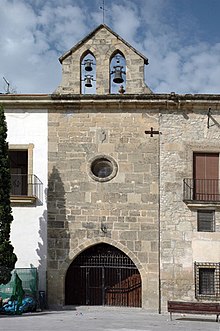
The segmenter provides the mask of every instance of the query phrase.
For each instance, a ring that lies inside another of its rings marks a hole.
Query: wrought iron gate
[[[118,306],[141,307],[141,279],[139,271],[130,258],[121,251],[111,245],[103,244],[98,244],[80,254],[73,262],[70,266],[66,274],[65,291],[65,305],[101,305]]]

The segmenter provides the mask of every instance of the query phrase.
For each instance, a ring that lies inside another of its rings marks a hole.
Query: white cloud
[[[147,75],[153,86],[153,90],[159,93],[167,93],[174,91],[177,93],[219,93],[220,73],[219,62],[220,64],[220,47],[218,43],[212,47],[207,44],[199,44],[192,46],[183,48],[178,52],[170,50],[163,53],[163,55],[154,54],[152,62]]]
[[[60,74],[61,68],[57,58],[65,52],[87,33],[87,29],[84,20],[83,10],[79,7],[69,5],[54,7],[53,2],[48,1],[47,3],[38,1],[42,6],[39,8],[34,8],[24,1],[15,1],[3,0],[2,12],[0,10],[0,45],[1,49],[0,60],[0,75],[4,76],[12,85],[16,87],[18,93],[52,93],[61,80]],[[0,78],[0,92],[3,91],[4,82],[2,79],[2,89],[1,86],[1,76]]]
[[[136,33],[137,35],[137,30],[140,26],[140,21],[138,18],[138,12],[136,7],[132,6],[131,2],[127,1],[127,7],[126,7],[122,5],[113,4],[111,8],[111,14],[113,26],[113,28],[119,35],[124,36],[122,37],[128,41],[133,40],[134,40]]]
[[[105,21],[114,31],[149,58],[149,64],[146,68],[146,82],[153,91],[159,93],[168,93],[172,91],[179,93],[218,93],[220,84],[220,44],[212,44],[208,41],[202,42],[196,33],[197,21],[191,14],[190,20],[185,14],[177,16],[176,2],[172,0],[118,0],[106,1]],[[102,23],[102,12],[99,7],[103,4],[100,0],[19,0],[1,0],[0,23],[0,92],[3,92],[4,80],[1,84],[1,76],[5,77],[16,87],[18,92],[25,93],[52,93],[61,80],[61,67],[58,61],[58,57],[68,50],[99,24]]]
[[[54,45],[57,50],[61,52],[65,52],[68,49],[73,46],[73,43],[75,43],[87,32],[85,21],[85,16],[84,11],[80,7],[68,5],[64,6],[59,6],[55,7],[51,4],[50,4],[43,7],[38,18],[38,22],[43,30],[47,37],[48,42]]]

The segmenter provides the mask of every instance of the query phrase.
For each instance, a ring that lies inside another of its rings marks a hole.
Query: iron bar
[[[122,306],[141,307],[141,278],[138,269],[129,257],[119,250],[113,247],[109,249],[110,245],[103,244],[99,244],[81,253],[71,265],[68,270],[66,278],[66,304],[81,305],[97,305]]]
[[[11,174],[11,196],[33,197],[35,197],[41,201],[42,200],[42,196],[43,184],[37,176],[33,174]]]
[[[217,179],[201,179],[185,178],[183,181],[183,200],[186,201],[213,201],[215,202],[220,201],[220,190],[219,192],[220,185],[220,181]]]

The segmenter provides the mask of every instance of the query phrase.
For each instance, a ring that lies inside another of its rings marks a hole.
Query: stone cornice
[[[105,110],[110,109],[114,111],[146,110],[157,111],[195,111],[212,109],[212,111],[220,111],[220,94],[179,94],[171,93],[169,94],[130,94],[118,95],[114,94],[104,95],[87,95],[65,94],[4,94],[0,95],[0,104],[2,104],[6,110],[9,109],[53,109],[72,108],[81,110],[92,111],[96,109]]]

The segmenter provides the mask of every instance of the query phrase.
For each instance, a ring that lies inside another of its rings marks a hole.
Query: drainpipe
[[[160,131],[161,123],[161,118],[162,114],[160,112],[159,115],[159,128],[158,147],[158,269],[158,292],[159,290],[158,297],[159,301],[158,310],[159,314],[161,314],[161,229],[160,210],[160,199],[161,191],[160,193],[161,187],[161,178],[160,165],[161,157],[160,152],[161,150],[160,145],[161,141],[160,137],[161,133]]]

